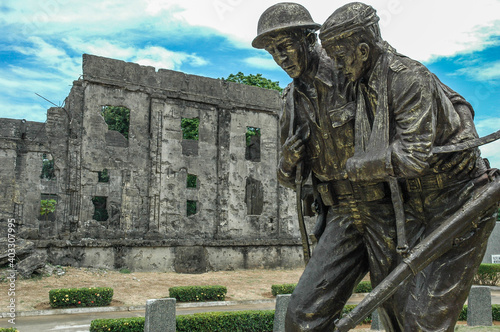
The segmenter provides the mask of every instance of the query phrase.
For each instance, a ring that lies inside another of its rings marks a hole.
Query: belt
[[[354,183],[348,180],[332,180],[334,181],[317,184],[318,191],[321,195],[324,204],[328,206],[335,205],[337,200],[352,199],[368,202],[379,200],[386,196],[386,191],[384,183],[368,184],[360,184]]]
[[[406,179],[404,182],[404,186],[407,192],[420,192],[436,190],[440,190],[458,183],[463,182],[469,180],[469,178],[465,179],[456,179],[454,176],[447,173],[441,173],[437,174],[431,174],[416,178]]]

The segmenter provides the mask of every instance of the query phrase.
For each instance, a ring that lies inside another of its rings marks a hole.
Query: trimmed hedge
[[[356,287],[353,293],[368,293],[372,291],[372,286],[370,281],[361,281]]]
[[[91,288],[85,288],[57,289],[49,290],[49,299],[51,307],[55,308],[72,307],[74,306],[79,307],[87,307],[106,306],[111,303],[113,295],[113,288],[100,288],[95,287]]]
[[[273,331],[274,310],[252,311],[216,312],[199,313],[192,315],[176,316],[176,331],[181,332],[193,332],[224,331]],[[90,328],[90,332],[144,332],[145,317],[136,317],[134,318],[110,319],[104,319],[92,320]],[[492,305],[492,315],[494,321],[500,321],[500,305]],[[465,305],[459,316],[460,321],[467,321],[467,305]],[[357,305],[346,305],[342,311],[342,316],[348,313],[354,309]],[[371,324],[371,315],[362,321],[362,324]],[[0,329],[0,332],[4,331]],[[11,330],[6,331],[11,332]]]
[[[109,319],[102,319],[92,320],[89,331],[90,332],[144,332],[145,318],[143,317],[135,317],[133,318]]]
[[[0,332],[19,332],[16,328],[12,328],[13,327],[9,328],[0,328]]]
[[[249,331],[261,332],[273,331],[274,314],[274,310],[255,310],[253,311],[215,312],[199,313],[191,315],[184,315],[176,317],[176,331],[182,332],[234,331],[244,332]],[[145,317],[137,317],[135,318],[111,319],[104,319],[92,320],[89,332],[144,332]]]
[[[275,296],[282,294],[292,294],[296,286],[296,284],[278,284],[276,285],[272,285],[271,287],[272,295]]]
[[[282,294],[292,294],[296,286],[296,284],[278,284],[276,285],[272,285],[271,287],[272,295],[275,296]],[[372,287],[370,281],[361,281],[356,287],[353,292],[354,293],[368,293],[372,291]]]
[[[498,284],[500,280],[500,264],[481,264],[478,271],[474,277],[474,284],[487,285],[494,286]]]
[[[262,332],[273,331],[274,314],[274,310],[256,310],[252,311],[220,312],[199,313],[192,315],[179,316],[176,320],[176,331],[181,332],[208,331],[239,331],[237,332],[249,331]]]
[[[173,287],[169,288],[169,297],[175,299],[180,302],[188,302],[211,301],[224,301],[227,293],[227,289],[225,286],[215,285],[213,286],[185,286]]]

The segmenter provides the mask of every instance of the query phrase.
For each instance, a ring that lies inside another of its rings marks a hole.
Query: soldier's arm
[[[425,70],[412,70],[405,68],[400,72],[395,73],[388,93],[392,95],[389,99],[393,104],[389,106],[392,111],[390,115],[393,119],[394,126],[393,141],[390,146],[391,152],[391,161],[394,173],[397,177],[416,177],[422,174],[429,166],[428,162],[436,135],[437,117],[437,97],[436,87],[430,73]]]

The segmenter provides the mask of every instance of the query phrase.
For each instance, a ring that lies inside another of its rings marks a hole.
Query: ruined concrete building
[[[0,182],[1,192],[0,219],[4,225],[9,218],[15,218],[20,236],[34,241],[38,251],[46,252],[53,264],[144,270],[191,272],[245,268],[295,267],[302,265],[301,249],[294,205],[294,193],[278,185],[275,173],[278,160],[278,114],[280,99],[279,92],[166,70],[89,55],[83,55],[83,76],[74,83],[64,107],[55,107],[48,110],[46,124],[0,118]],[[121,106],[130,111],[128,138],[109,128],[101,113],[104,107]],[[199,119],[198,140],[184,139],[181,125],[182,119]],[[54,161],[55,179],[40,179],[43,158]],[[51,198],[57,201],[55,212],[40,217],[40,201]],[[249,140],[247,133],[249,129],[259,133]]]

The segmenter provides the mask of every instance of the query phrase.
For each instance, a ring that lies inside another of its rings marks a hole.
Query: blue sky
[[[91,0],[84,1],[63,0],[0,0],[0,105],[0,117],[23,119],[45,122],[47,108],[53,106],[35,94],[39,94],[59,105],[63,103],[73,81],[81,75],[81,55],[87,53],[215,78],[226,77],[232,73],[261,74],[284,87],[290,80],[265,51],[253,49],[250,44],[255,35],[258,20],[263,11],[276,2],[257,0]],[[481,137],[500,128],[500,0],[453,1],[448,0],[374,0],[365,2],[374,6],[381,17],[380,23],[383,37],[400,52],[424,63],[445,83],[464,96],[473,104],[476,112],[475,122]],[[310,12],[315,22],[322,23],[335,9],[349,1],[309,1],[300,1]],[[483,155],[491,159],[494,166],[500,167],[500,143],[493,143],[482,148]]]

